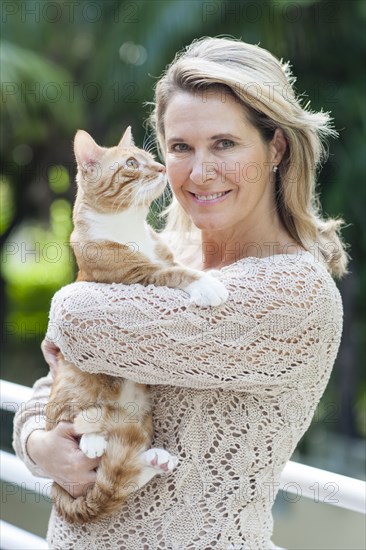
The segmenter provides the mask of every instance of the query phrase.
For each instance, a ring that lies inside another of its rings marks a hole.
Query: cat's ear
[[[124,148],[134,146],[134,142],[132,134],[131,126],[128,126],[128,127],[124,133],[118,145],[119,148]]]
[[[82,167],[86,167],[93,164],[98,163],[105,149],[99,146],[90,135],[86,131],[82,130],[78,130],[75,136],[74,141],[74,151],[75,155],[78,165]]]

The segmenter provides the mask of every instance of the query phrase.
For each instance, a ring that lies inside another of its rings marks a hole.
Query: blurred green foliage
[[[142,1],[90,0],[45,2],[28,0],[3,3],[1,25],[2,126],[0,191],[3,207],[0,219],[3,269],[2,292],[6,305],[2,312],[5,378],[28,383],[47,370],[39,350],[53,293],[61,286],[73,280],[75,268],[67,243],[71,227],[71,210],[75,189],[71,183],[75,174],[71,140],[79,127],[88,130],[101,145],[115,145],[127,125],[132,125],[136,143],[149,144],[150,138],[144,125],[156,80],[178,50],[200,36],[227,35],[260,45],[279,57],[290,61],[297,79],[296,88],[315,110],[332,111],[340,139],[329,144],[329,159],[319,176],[319,190],[325,213],[330,216],[342,216],[348,224],[344,232],[344,239],[351,244],[351,274],[340,285],[345,307],[345,332],[334,375],[324,399],[337,404],[337,418],[330,427],[352,437],[366,435],[362,414],[366,400],[365,375],[361,367],[365,359],[360,337],[365,331],[365,304],[362,298],[366,276],[364,262],[366,239],[364,208],[364,116],[365,78],[360,64],[366,47],[364,38],[366,3],[361,0],[303,0],[296,2],[285,0],[243,0],[239,1],[169,0]],[[153,222],[156,218],[154,210],[148,219]]]

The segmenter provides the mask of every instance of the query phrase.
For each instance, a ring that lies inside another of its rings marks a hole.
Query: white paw
[[[185,289],[189,294],[191,298],[191,301],[200,306],[218,306],[226,302],[228,296],[228,292],[225,286],[218,280],[209,274],[203,274],[200,278],[189,285]]]
[[[144,465],[151,467],[156,470],[160,473],[169,473],[174,470],[178,463],[178,458],[172,455],[167,451],[163,449],[157,448],[153,448],[141,453],[140,457]]]
[[[82,451],[86,456],[90,458],[94,458],[102,456],[106,449],[107,445],[107,441],[103,435],[98,433],[86,433],[88,434],[83,434],[80,440],[79,446]]]
[[[205,273],[207,273],[207,275],[217,278],[215,277],[219,277],[221,275],[221,271],[216,269],[211,269]]]

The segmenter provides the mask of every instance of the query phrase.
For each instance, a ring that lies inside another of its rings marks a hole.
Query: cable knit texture
[[[323,266],[308,252],[297,255],[280,255],[263,258],[246,258],[222,269],[218,276],[229,289],[229,302],[217,308],[202,308],[190,303],[185,292],[162,287],[133,285],[78,283],[66,286],[55,295],[51,308],[48,335],[60,348],[66,357],[83,370],[120,376],[150,385],[155,433],[153,445],[165,448],[179,457],[179,465],[172,475],[157,477],[129,498],[118,513],[104,520],[86,525],[70,525],[52,513],[48,536],[50,548],[81,550],[225,550],[229,548],[244,550],[265,550],[271,548],[272,521],[271,508],[277,492],[280,473],[309,425],[315,409],[328,381],[339,346],[342,329],[342,304],[336,285]],[[15,424],[15,447],[18,454],[35,473],[40,474],[26,455],[24,440],[35,425],[34,412],[38,394],[43,397],[50,382],[49,378],[39,382],[26,414],[18,413]]]

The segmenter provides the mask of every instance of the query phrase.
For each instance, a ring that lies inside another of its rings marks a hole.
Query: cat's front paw
[[[107,440],[102,434],[98,433],[86,433],[88,434],[83,434],[80,440],[79,446],[83,453],[89,458],[95,458],[99,457],[103,455],[106,449],[107,445]]]
[[[210,276],[217,278],[215,277],[220,277],[222,273],[221,272],[219,269],[211,269],[205,273]]]
[[[140,456],[142,461],[144,465],[149,466],[156,470],[159,473],[169,473],[174,470],[178,463],[178,458],[172,455],[167,451],[163,449],[157,448],[153,448],[143,452]]]
[[[185,289],[189,294],[192,302],[200,306],[218,306],[226,302],[228,296],[228,292],[225,286],[213,276],[209,274],[204,274],[197,280],[192,283]]]

